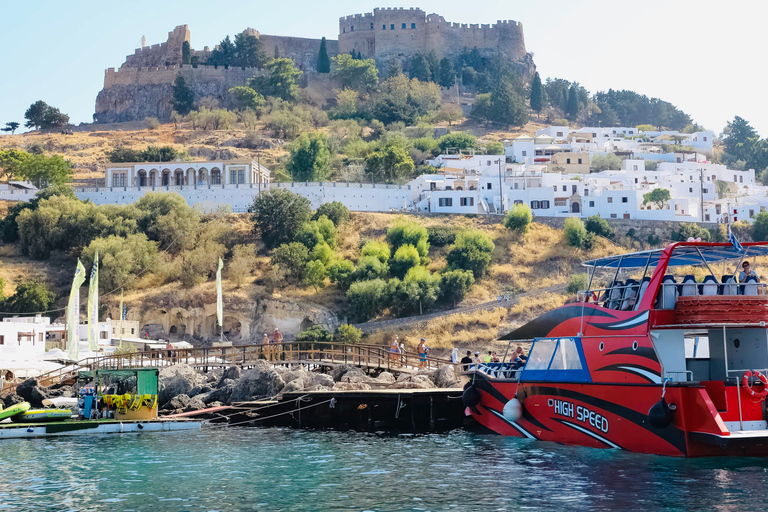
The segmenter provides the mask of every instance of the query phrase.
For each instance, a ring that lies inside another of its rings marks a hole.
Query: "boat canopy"
[[[669,257],[668,266],[677,266],[696,265],[704,262],[709,263],[732,259],[741,258],[745,256],[763,256],[768,255],[768,244],[762,243],[744,243],[740,251],[736,249],[730,243],[718,243],[684,242],[675,245]],[[654,249],[605,257],[584,262],[583,266],[597,268],[643,268],[647,265],[652,266],[656,265],[666,249]]]

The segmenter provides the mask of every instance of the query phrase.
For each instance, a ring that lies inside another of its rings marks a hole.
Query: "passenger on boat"
[[[469,366],[473,363],[472,355],[471,351],[467,351],[466,356],[462,358],[460,362],[463,366],[463,371],[467,371],[469,370]]]
[[[739,274],[739,283],[745,283],[749,277],[755,277],[757,280],[757,276],[753,269],[751,271],[749,262],[745,261],[742,264],[742,270]]]
[[[491,362],[500,362],[500,361],[495,351],[492,351],[491,356]]]
[[[516,370],[522,368],[527,360],[527,356],[525,355],[522,347],[518,346],[513,354],[513,362],[515,363],[514,368]]]
[[[488,351],[488,353],[485,357],[483,362],[488,363],[492,362],[492,351]]]
[[[476,351],[474,355],[473,363],[478,364],[482,362],[480,356],[480,352],[478,351]]]

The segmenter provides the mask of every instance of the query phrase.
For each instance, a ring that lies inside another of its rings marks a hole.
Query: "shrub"
[[[390,267],[392,274],[402,279],[411,268],[418,266],[420,262],[420,258],[418,250],[414,246],[407,244],[399,247],[396,251],[390,262]]]
[[[356,281],[373,279],[385,277],[389,271],[389,266],[378,258],[374,256],[364,256],[359,259],[357,267],[352,278]]]
[[[375,279],[371,280],[361,281],[352,284],[347,292],[347,298],[350,306],[355,317],[363,321],[366,321],[380,314],[383,310],[387,302],[387,283],[382,279]]]
[[[270,249],[291,241],[294,235],[302,225],[309,221],[311,214],[310,201],[304,197],[284,189],[271,189],[256,196],[249,210],[252,215],[255,230],[266,247]]]
[[[468,270],[451,270],[442,273],[441,277],[440,292],[440,298],[443,302],[456,304],[462,301],[466,294],[471,288],[475,281],[473,272]]]
[[[759,212],[755,217],[753,225],[753,231],[752,236],[753,240],[758,241],[764,241],[768,240],[768,212]]]
[[[26,280],[19,283],[14,294],[3,302],[3,307],[5,311],[13,313],[33,313],[45,311],[52,305],[55,298],[55,294],[49,290],[47,286],[44,282],[31,280]]]
[[[228,272],[228,278],[239,288],[247,277],[251,275],[256,261],[254,247],[251,245],[236,245],[232,251],[232,257],[227,266]]]
[[[428,254],[429,244],[428,239],[429,237],[427,229],[423,226],[413,221],[400,221],[387,231],[387,240],[395,251],[401,246],[407,244],[414,246],[417,250],[421,258],[426,258]]]
[[[600,217],[599,215],[593,215],[588,217],[585,223],[585,227],[587,231],[596,235],[597,236],[601,236],[605,238],[612,238],[614,234],[613,230],[608,222]]]
[[[622,160],[618,155],[611,153],[604,155],[599,154],[592,157],[590,164],[590,170],[593,172],[598,172],[608,170],[617,170],[621,168]]]
[[[284,244],[277,248],[271,259],[272,265],[278,267],[289,282],[296,282],[303,280],[307,262],[309,261],[309,250],[303,244],[296,242]]]
[[[390,247],[384,242],[372,240],[364,245],[361,251],[361,257],[373,256],[386,265],[390,257]]]
[[[454,132],[443,136],[438,139],[438,145],[440,152],[444,154],[449,149],[462,150],[472,148],[477,149],[478,145],[476,137],[470,133],[464,132]]]
[[[338,284],[340,288],[347,289],[351,283],[355,268],[351,261],[344,259],[339,259],[330,263],[327,268],[331,282]]]
[[[453,244],[455,242],[457,231],[453,228],[445,226],[431,226],[427,228],[428,234],[428,241],[430,246],[441,247]]]
[[[497,141],[490,141],[485,144],[485,154],[490,155],[504,155],[505,153],[504,147],[502,143]]]
[[[587,239],[589,238],[588,233],[583,222],[578,218],[574,217],[570,217],[564,221],[564,232],[569,244],[574,247],[583,247]]]
[[[225,246],[209,238],[202,238],[202,240],[198,240],[193,250],[186,253],[184,257],[184,263],[181,268],[181,272],[180,279],[183,286],[188,287],[193,287],[215,276],[219,258],[225,254],[226,250]]]
[[[304,224],[296,234],[295,241],[302,243],[311,250],[320,243],[324,243],[331,247],[335,247],[337,243],[337,232],[333,222],[323,215],[318,220],[314,220]]]
[[[672,232],[672,240],[679,241],[685,241],[689,238],[700,238],[704,241],[709,241],[710,237],[709,231],[695,223],[679,223],[679,229]]]
[[[318,261],[325,265],[330,263],[333,258],[334,253],[332,249],[325,242],[321,242],[316,245],[313,249],[310,254],[310,260],[314,261]]]
[[[145,119],[145,125],[147,129],[151,130],[155,130],[159,128],[160,127],[160,123],[158,119],[153,117],[149,117]]]
[[[296,341],[302,342],[321,341],[332,341],[333,337],[331,333],[321,325],[313,325],[296,335]]]
[[[313,286],[316,290],[324,286],[325,279],[327,276],[327,271],[325,266],[321,260],[310,260],[306,265],[303,282],[307,285]]]
[[[569,280],[567,287],[567,292],[572,294],[576,293],[581,290],[586,290],[588,283],[588,279],[587,275],[582,273],[573,274]]]
[[[390,298],[393,308],[400,313],[422,313],[430,308],[437,300],[439,296],[441,279],[439,275],[430,273],[429,270],[420,266],[409,269],[402,281],[397,286],[397,295]]]
[[[363,330],[348,324],[343,324],[338,327],[334,337],[334,341],[347,344],[354,344],[359,343],[363,335]]]
[[[319,217],[324,216],[331,220],[336,227],[349,221],[351,217],[349,209],[345,205],[338,201],[333,201],[321,205],[315,213],[312,220],[317,220]]]
[[[533,217],[530,207],[525,204],[516,204],[511,207],[505,216],[504,223],[508,229],[522,233],[527,232],[532,221]]]
[[[457,235],[455,244],[447,257],[447,262],[452,269],[458,269],[471,270],[477,280],[484,275],[491,261],[495,245],[490,237],[486,234],[477,230],[462,231]]]
[[[100,266],[99,278],[102,289],[108,291],[119,288],[133,288],[136,284],[136,278],[143,272],[151,272],[158,262],[157,244],[148,240],[145,234],[140,233],[130,235],[125,238],[113,235],[105,238],[96,238],[84,249],[82,254],[83,262],[87,269],[91,269],[96,250],[99,252]]]

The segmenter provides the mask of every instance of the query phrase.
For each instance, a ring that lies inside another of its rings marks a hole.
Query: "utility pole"
[[[700,205],[701,209],[700,214],[701,222],[705,221],[704,220],[704,209],[703,188],[703,168],[704,167],[700,168]]]
[[[262,172],[260,162],[260,150],[257,154],[258,176],[257,174],[258,186],[258,193],[260,196],[261,188],[261,182]]]
[[[500,207],[500,212],[503,216],[504,213],[503,198],[503,191],[502,170],[501,172],[502,166],[502,159],[500,156],[499,161],[499,185]]]

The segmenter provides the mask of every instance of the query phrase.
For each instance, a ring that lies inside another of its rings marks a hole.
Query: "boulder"
[[[159,373],[159,389],[158,404],[165,404],[170,401],[173,397],[180,395],[187,395],[195,388],[203,385],[206,379],[191,366],[184,364],[177,364],[172,366],[161,369]]]
[[[282,378],[274,369],[271,364],[263,360],[259,360],[254,368],[245,372],[235,386],[229,399],[229,403],[249,401],[258,398],[275,396],[281,391],[285,384]]]
[[[334,381],[332,377],[326,374],[318,373],[312,373],[304,378],[305,384],[305,390],[308,383],[312,388],[318,387],[331,389],[334,385]]]
[[[418,382],[408,381],[399,381],[389,386],[389,389],[428,389],[434,386],[428,386]]]
[[[289,382],[283,387],[282,391],[283,393],[298,392],[304,391],[304,380],[300,378],[294,379]]]
[[[452,366],[445,365],[438,368],[433,374],[431,378],[437,387],[442,388],[447,388],[458,387],[459,385],[456,375],[455,370]]]
[[[46,389],[38,385],[36,379],[30,378],[19,384],[16,388],[16,393],[26,401],[30,402],[33,407],[42,407],[42,400],[49,397]]]
[[[55,389],[48,389],[48,397],[66,397],[70,398],[75,397],[75,393],[73,387],[65,385]]]
[[[194,397],[189,400],[188,404],[184,408],[184,412],[188,412],[200,410],[204,409],[208,406],[198,397]]]
[[[396,380],[393,374],[392,374],[388,372],[382,372],[376,379],[377,381],[389,384],[394,383]]]
[[[333,391],[343,391],[366,390],[370,390],[371,386],[368,384],[360,382],[336,382],[333,387]]]
[[[237,366],[231,366],[224,371],[219,381],[218,388],[222,385],[226,379],[230,379],[236,381],[241,378],[242,374],[241,368]]]
[[[189,404],[191,400],[190,397],[185,394],[180,394],[170,399],[162,408],[164,410],[170,410],[174,411],[179,410],[184,410]]]
[[[9,394],[3,397],[2,400],[5,408],[10,407],[17,404],[25,401],[26,400],[14,392],[13,394]]]
[[[232,379],[225,379],[218,388],[211,390],[202,397],[203,403],[208,404],[218,401],[223,403],[227,402],[236,384],[236,381]]]
[[[201,385],[203,386],[198,386],[194,388],[188,392],[188,396],[193,397],[197,395],[204,394],[209,392],[213,389],[211,386],[205,385]]]
[[[308,372],[301,370],[288,370],[283,372],[279,372],[285,383],[287,384],[295,380],[299,380],[308,376]]]
[[[223,405],[221,402],[212,402],[206,405],[210,408],[216,407],[219,407]]]

